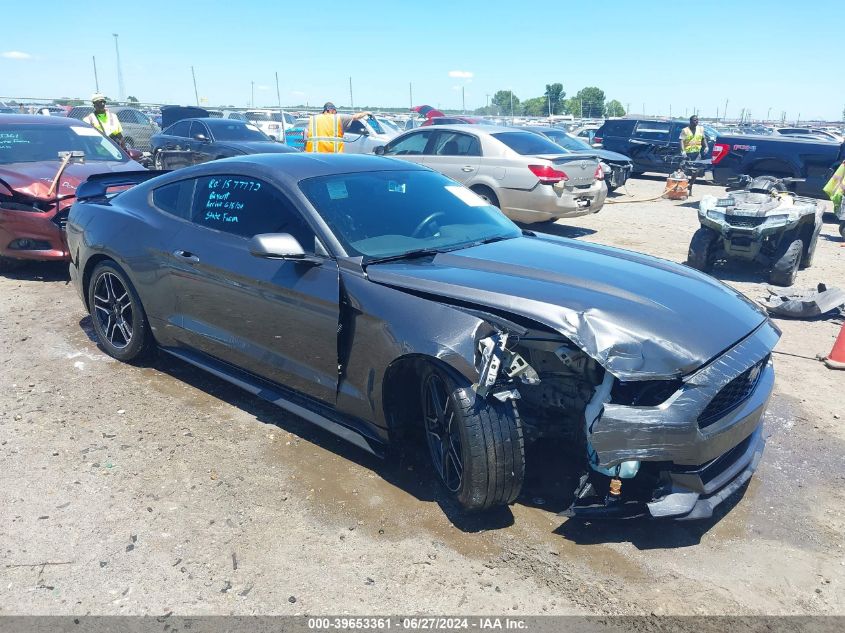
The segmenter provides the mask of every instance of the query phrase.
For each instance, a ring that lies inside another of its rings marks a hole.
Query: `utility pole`
[[[769,107],[767,113],[766,121],[768,122],[770,119],[771,107]]]
[[[123,102],[125,98],[125,94],[123,77],[120,59],[118,40],[118,33],[113,33],[115,44],[117,67],[118,91],[118,97],[120,102]]]
[[[95,56],[92,56],[94,74],[95,82],[95,92],[99,93],[100,92],[99,87],[97,69],[96,64],[96,60]]]
[[[199,100],[197,87],[195,73],[194,68],[195,67],[191,66],[191,69],[193,81],[193,85],[195,93],[196,105],[199,106]]]
[[[254,86],[255,82],[251,80],[251,95],[250,106],[251,108],[255,108],[254,95]]]
[[[462,113],[466,115],[465,100],[465,88],[466,87],[462,86]]]
[[[281,118],[281,129],[280,142],[286,144],[286,127],[284,113],[282,109],[280,94],[278,75],[277,70],[275,73],[275,77],[277,96],[277,102]]]
[[[669,107],[669,117],[671,120],[672,116],[672,104],[670,104]]]
[[[413,93],[412,84],[413,83],[409,82],[409,100],[410,104],[409,109],[413,111]]]
[[[549,117],[551,120],[552,115],[551,100],[550,95],[548,95],[548,109]]]
[[[727,118],[727,109],[729,101],[730,100],[726,99],[725,106],[723,112],[723,120],[726,120]]]
[[[352,86],[352,79],[350,75],[349,80],[349,85],[350,103],[350,107],[354,110],[354,104]]]
[[[510,105],[512,124],[513,122],[514,115],[513,104],[513,94],[512,89],[508,92],[510,92]]]
[[[486,98],[485,113],[488,114],[489,114],[489,99],[490,95],[489,94],[485,94]]]
[[[626,114],[630,114],[630,102],[627,102],[626,105]]]

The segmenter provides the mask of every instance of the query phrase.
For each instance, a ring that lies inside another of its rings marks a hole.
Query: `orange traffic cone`
[[[835,369],[845,370],[845,324],[844,322],[837,337],[837,338],[829,355],[822,359],[825,364],[828,368]]]

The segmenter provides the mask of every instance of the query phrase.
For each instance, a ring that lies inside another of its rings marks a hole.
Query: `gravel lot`
[[[777,321],[783,332],[776,359],[777,383],[766,421],[767,451],[749,487],[713,520],[693,524],[644,522],[586,524],[557,518],[557,508],[529,489],[518,503],[487,518],[462,518],[433,482],[423,462],[383,463],[287,414],[174,359],[160,358],[143,367],[120,364],[103,354],[92,339],[90,323],[63,266],[37,265],[0,279],[0,614],[293,614],[344,613],[589,614],[845,614],[845,487],[843,385],[844,375],[806,357],[829,352],[841,325],[839,320]],[[697,222],[695,203],[702,194],[722,190],[699,184],[691,203],[664,201],[607,205],[598,215],[542,227],[550,232],[635,250],[682,262]],[[826,224],[814,266],[800,273],[796,289],[823,282],[845,287],[845,249],[834,224]],[[765,274],[733,267],[715,274],[755,300],[765,295]],[[613,202],[653,197],[662,191],[663,179],[645,177],[610,198]]]

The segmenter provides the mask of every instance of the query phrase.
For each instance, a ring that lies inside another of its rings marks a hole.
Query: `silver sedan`
[[[402,134],[376,150],[377,154],[406,160],[427,166],[465,185],[500,209],[511,219],[525,224],[579,216],[598,212],[604,204],[607,193],[603,172],[596,157],[562,152],[560,147],[548,139],[532,132],[487,125],[444,125],[415,129]]]

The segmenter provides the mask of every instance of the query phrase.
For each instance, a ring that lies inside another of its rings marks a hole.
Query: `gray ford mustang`
[[[749,479],[762,453],[761,419],[775,380],[770,354],[780,334],[761,310],[732,289],[695,270],[632,252],[523,231],[470,190],[427,168],[376,156],[270,154],[230,158],[159,175],[150,172],[95,176],[80,187],[67,226],[72,276],[104,351],[122,361],[135,361],[154,347],[204,369],[379,455],[393,442],[418,440],[444,487],[469,511],[514,502],[521,490],[532,445],[549,438],[568,448],[554,462],[576,472],[570,516],[703,518]]]

